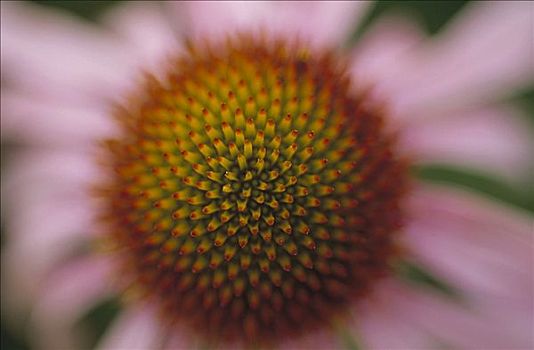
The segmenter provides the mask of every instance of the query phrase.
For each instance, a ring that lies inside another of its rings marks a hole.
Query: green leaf
[[[370,26],[374,22],[383,15],[398,14],[411,17],[418,21],[421,25],[428,33],[433,35],[439,33],[452,18],[465,6],[468,1],[376,1],[373,6],[359,23],[352,36],[348,46],[352,46]]]
[[[346,350],[362,350],[362,348],[355,338],[347,329],[344,329],[338,333],[339,338],[341,342],[342,348]]]
[[[71,0],[67,1],[45,0],[33,0],[32,2],[36,3],[53,8],[64,10],[69,12],[75,15],[87,20],[92,21],[96,20],[100,15],[119,2],[115,0],[101,1],[89,1]]]
[[[525,111],[525,115],[531,124],[534,129],[534,85],[530,85],[523,88],[516,92],[510,97],[503,102],[510,102],[519,106]]]
[[[490,198],[525,210],[534,213],[534,192],[531,186],[524,186],[527,188],[518,188],[493,175],[470,169],[461,168],[443,164],[428,164],[417,166],[413,168],[413,172],[416,177],[424,181],[451,185],[460,187],[480,193]]]
[[[29,350],[30,348],[28,341],[23,334],[18,334],[12,330],[3,322],[1,324],[1,349],[6,350]]]
[[[122,306],[118,297],[113,297],[103,300],[88,310],[80,319],[77,323],[75,328],[81,331],[86,338],[88,348],[94,348],[98,343],[108,328],[122,310]]]
[[[426,288],[444,296],[458,300],[461,300],[461,295],[459,291],[444,280],[433,274],[422,266],[414,262],[407,260],[403,260],[394,265],[396,276],[400,279],[410,284],[420,287]]]

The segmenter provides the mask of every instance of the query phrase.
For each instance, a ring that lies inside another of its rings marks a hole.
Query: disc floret
[[[164,82],[149,78],[141,103],[122,109],[119,114],[125,136],[109,143],[115,172],[108,209],[113,215],[114,239],[127,250],[127,266],[136,277],[137,283],[161,302],[167,315],[211,340],[266,342],[328,323],[336,315],[340,315],[350,302],[367,291],[371,283],[386,270],[393,250],[393,239],[402,219],[398,204],[405,189],[404,166],[392,153],[392,140],[383,130],[381,114],[366,106],[361,96],[350,91],[350,82],[343,69],[330,53],[312,54],[298,44],[241,38],[216,47],[193,48],[171,67]]]

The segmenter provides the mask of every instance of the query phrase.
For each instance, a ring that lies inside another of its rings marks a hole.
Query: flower
[[[4,257],[6,308],[16,315],[30,305],[32,334],[39,347],[55,348],[79,346],[71,326],[84,311],[107,295],[123,293],[125,309],[98,345],[102,348],[186,348],[202,346],[210,330],[193,332],[179,324],[169,327],[156,301],[141,298],[115,273],[124,263],[123,253],[94,251],[95,241],[102,242],[101,222],[96,217],[103,209],[86,190],[88,185],[109,183],[110,173],[94,160],[94,146],[105,139],[122,140],[110,107],[112,102],[128,96],[127,92],[141,85],[135,78],[141,68],[162,80],[166,73],[162,60],[169,55],[187,57],[183,38],[187,36],[194,45],[206,38],[218,44],[238,32],[254,33],[263,27],[270,36],[304,41],[313,55],[338,44],[335,55],[352,57],[349,67],[355,91],[346,94],[372,100],[388,99],[387,133],[399,134],[395,154],[412,158],[415,163],[427,161],[450,161],[493,170],[517,182],[528,164],[530,138],[513,108],[489,102],[513,88],[531,81],[532,66],[528,51],[529,4],[513,3],[473,4],[442,36],[434,40],[425,39],[412,24],[398,18],[378,22],[350,52],[342,52],[341,40],[367,5],[363,3],[163,3],[167,11],[147,2],[121,5],[103,19],[103,30],[24,4],[2,3],[2,138],[22,143],[3,183],[3,201],[10,203],[7,227],[9,238]],[[333,324],[302,332],[296,337],[282,337],[269,345],[291,348],[334,348],[342,346],[339,333],[356,334],[370,348],[491,347],[532,347],[532,256],[531,219],[526,215],[457,190],[415,183],[402,204],[406,222],[398,239],[406,260],[397,274],[373,283],[370,295],[342,305],[348,309],[341,322],[328,317],[325,321]],[[402,274],[422,274],[430,284],[440,285],[441,294],[400,280]],[[104,196],[104,207],[110,209],[111,198]],[[135,120],[135,107],[131,107],[128,118]],[[112,177],[112,182],[123,186],[122,178]],[[295,59],[292,64],[297,68],[301,61]],[[434,275],[448,282],[444,286]],[[346,200],[341,193],[335,200]]]

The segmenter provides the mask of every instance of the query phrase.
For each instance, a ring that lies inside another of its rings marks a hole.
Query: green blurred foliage
[[[0,349],[5,350],[29,350],[30,346],[24,336],[15,333],[15,332],[8,328],[6,324],[2,321],[1,328],[1,338]]]
[[[516,92],[507,102],[515,104],[521,107],[524,111],[526,116],[529,120],[534,132],[534,85],[530,85],[525,87],[519,91]]]
[[[469,2],[465,0],[437,1],[386,1],[380,0],[374,2],[371,9],[357,26],[353,39],[357,39],[367,28],[370,24],[383,15],[388,14],[399,14],[403,16],[409,16],[418,21],[429,34],[437,34],[449,20]],[[33,0],[35,3],[68,11],[78,16],[88,20],[94,20],[102,13],[121,2],[117,0],[104,1],[56,0]]]
[[[345,328],[344,328],[337,333],[339,339],[342,346],[342,349],[347,350],[361,350],[363,349],[356,339],[359,337],[350,330]]]
[[[96,346],[103,335],[113,321],[119,314],[122,309],[121,301],[116,297],[111,297],[113,298],[106,299],[95,305],[86,312],[79,320],[75,328],[82,333],[87,342],[87,347],[92,349]]]
[[[396,276],[408,283],[417,287],[429,289],[446,297],[460,301],[462,297],[459,291],[451,285],[450,285],[444,280],[433,274],[422,266],[412,261],[404,260],[398,262],[394,267]]]
[[[415,176],[424,181],[460,187],[486,196],[491,199],[496,200],[508,205],[534,213],[534,187],[526,185],[520,188],[508,183],[502,179],[491,174],[473,170],[461,168],[446,164],[427,164],[412,168]]]
[[[394,15],[407,16],[415,20],[431,35],[437,34],[469,1],[387,1],[379,0],[374,3],[372,7],[366,14],[355,29],[354,33],[350,40],[349,46],[355,43],[374,21],[378,18],[385,15]]]
[[[62,10],[65,10],[78,16],[86,20],[93,21],[101,14],[108,10],[120,2],[115,0],[105,1],[99,0],[101,1],[93,0],[86,1],[74,0],[69,1],[43,0],[34,0],[33,2],[46,6]]]

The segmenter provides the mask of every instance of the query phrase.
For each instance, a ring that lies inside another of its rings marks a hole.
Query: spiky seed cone
[[[125,135],[108,143],[116,175],[108,189],[113,239],[127,251],[125,264],[137,277],[137,283],[161,302],[166,315],[209,341],[238,341],[250,344],[265,344],[330,323],[335,315],[342,315],[352,301],[367,291],[371,283],[385,271],[394,247],[393,239],[401,220],[399,203],[405,188],[405,166],[392,154],[392,141],[384,132],[381,114],[366,107],[362,96],[351,94],[349,77],[330,53],[310,54],[300,44],[238,37],[216,47],[192,47],[168,72],[164,83],[150,78],[137,102],[117,113]]]

